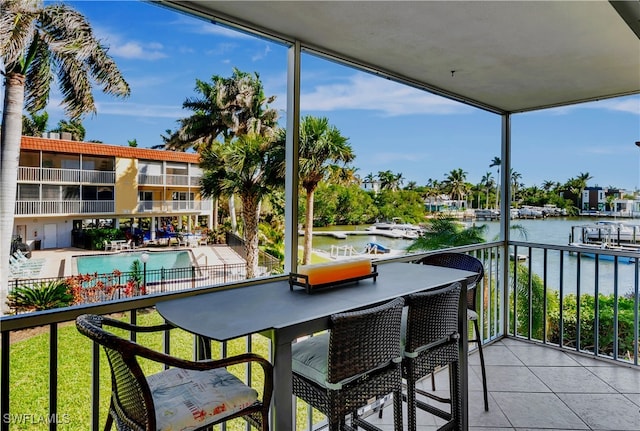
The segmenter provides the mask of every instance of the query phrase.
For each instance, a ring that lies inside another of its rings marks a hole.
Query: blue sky
[[[286,47],[159,7],[136,1],[83,1],[67,2],[87,17],[98,37],[106,45],[131,87],[131,97],[122,101],[96,92],[98,115],[84,118],[87,139],[122,145],[135,138],[141,148],[161,144],[160,135],[176,127],[176,120],[191,114],[181,108],[185,98],[194,96],[195,79],[208,80],[214,75],[230,76],[234,66],[245,72],[258,72],[268,95],[278,96],[273,106],[279,110],[284,125],[286,97]],[[361,176],[387,170],[403,174],[405,180],[425,184],[430,178],[442,181],[450,170],[463,168],[469,181],[477,184],[485,173],[497,171],[489,166],[493,158],[500,155],[501,121],[499,116],[305,54],[302,60],[301,106],[303,115],[325,116],[347,137],[356,154],[354,164]],[[588,184],[636,189],[640,182],[640,149],[633,144],[640,139],[640,95],[512,116],[512,167],[521,174],[524,185],[541,185],[544,180],[564,182],[582,172],[589,172],[594,177]],[[50,116],[49,128],[53,128],[65,116],[58,104],[61,98],[56,87],[47,110]]]

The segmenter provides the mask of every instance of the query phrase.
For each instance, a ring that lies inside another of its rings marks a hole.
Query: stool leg
[[[476,334],[476,344],[477,342],[480,357],[483,388],[484,402],[484,407],[485,411],[489,411],[488,400],[488,393],[487,386],[485,365],[483,351],[482,346],[482,342],[480,334],[478,320],[473,320]]]

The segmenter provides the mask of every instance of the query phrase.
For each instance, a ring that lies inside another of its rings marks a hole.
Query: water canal
[[[562,281],[560,277],[560,251],[549,251],[548,258],[547,279],[548,287],[557,291],[562,283],[564,293],[576,293],[578,276],[580,276],[581,293],[593,294],[596,288],[595,267],[595,259],[583,257],[580,266],[580,273],[577,272],[577,257],[564,253],[564,269]],[[531,220],[513,220],[512,223],[522,226],[526,232],[526,239],[517,230],[512,233],[512,239],[534,243],[557,245],[568,245],[571,233],[571,227],[593,223],[599,220],[612,220],[584,217],[563,217]],[[614,263],[609,261],[600,261],[598,269],[598,289],[600,293],[607,294],[613,293],[616,287],[620,295],[631,294],[635,289],[636,264],[619,263],[617,278]],[[389,238],[378,235],[348,235],[346,239],[338,239],[328,236],[313,236],[313,248],[330,253],[332,245],[342,246],[350,245],[358,252],[362,252],[368,242],[378,242],[394,250],[405,250],[412,240]],[[481,221],[475,224],[487,224],[486,240],[491,241],[497,239],[499,232],[499,221]],[[542,250],[533,250],[532,269],[535,274],[542,275],[544,270]],[[319,230],[332,230],[336,231],[365,230],[369,225],[359,226],[336,226]],[[623,223],[640,224],[637,220],[622,219]],[[518,254],[525,253],[529,250],[519,250]]]

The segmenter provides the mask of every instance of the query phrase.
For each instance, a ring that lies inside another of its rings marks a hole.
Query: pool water
[[[108,274],[116,270],[123,272],[130,272],[132,263],[138,259],[142,265],[141,256],[143,252],[125,252],[116,254],[106,254],[83,256],[76,257],[77,271],[78,274]],[[147,270],[150,271],[162,269],[166,269],[191,267],[192,264],[190,252],[186,251],[165,251],[161,252],[147,251],[149,258],[147,262]]]

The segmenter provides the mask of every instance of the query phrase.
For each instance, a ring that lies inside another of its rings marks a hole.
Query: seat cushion
[[[253,405],[258,400],[258,394],[254,389],[245,385],[236,377],[223,368],[204,371],[199,371],[174,368],[147,377],[155,407],[157,430],[166,431],[183,431],[192,430],[221,419]]]
[[[473,320],[478,320],[478,315],[476,311],[468,309],[467,312],[467,316],[468,320],[475,321]]]
[[[292,345],[292,371],[311,380],[324,387],[327,385],[328,363],[328,353],[329,333],[324,333],[296,343]]]

